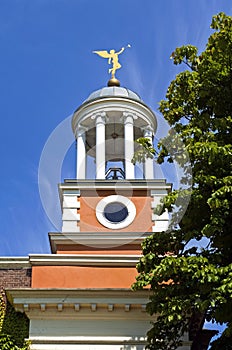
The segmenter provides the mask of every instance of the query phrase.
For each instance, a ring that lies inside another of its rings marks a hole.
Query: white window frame
[[[124,228],[130,225],[133,221],[136,215],[136,208],[134,204],[129,198],[119,195],[112,195],[104,198],[100,200],[96,207],[96,216],[98,221],[104,226],[111,229],[115,230]],[[123,221],[119,222],[112,222],[106,219],[104,212],[106,206],[111,203],[115,203],[116,202],[125,205],[128,211],[128,215],[127,216]]]

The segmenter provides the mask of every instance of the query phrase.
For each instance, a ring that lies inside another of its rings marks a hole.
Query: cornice
[[[54,345],[52,344],[56,344],[63,345],[72,344],[76,345],[79,344],[84,345],[82,344],[91,345],[109,345],[109,347],[113,345],[120,345],[127,348],[127,343],[129,348],[134,345],[140,348],[142,344],[143,348],[147,345],[146,337],[136,337],[136,339],[132,339],[131,337],[116,337],[109,336],[111,337],[103,336],[99,337],[95,336],[89,337],[91,336],[85,337],[64,337],[49,337],[44,337],[42,336],[36,337],[32,336],[34,337],[30,337],[30,342],[32,345],[37,344],[42,345],[46,344],[46,348],[47,350],[51,349],[52,350]],[[188,349],[192,346],[192,341],[182,340],[182,347],[187,347]]]
[[[74,254],[41,254],[35,255],[37,254],[29,255],[29,259],[31,266],[118,266],[135,267],[139,260],[140,255],[90,255],[80,254],[82,255]]]
[[[126,319],[137,319],[146,320],[149,318],[145,311],[149,296],[149,290],[135,291],[127,289],[39,289],[24,288],[20,289],[7,289],[6,291],[8,299],[14,306],[16,310],[26,313],[32,319],[41,318],[43,314],[46,319],[52,318],[56,315],[62,313],[62,318],[76,318],[78,313],[78,319],[89,319],[89,317],[99,319]]]
[[[140,232],[86,232],[68,233],[64,233],[50,232],[49,237],[52,253],[56,253],[57,249],[57,245],[71,245],[75,246],[80,245],[85,245],[91,247],[110,248],[116,246],[128,244],[132,244],[140,245],[144,239],[152,234],[151,232],[144,232],[146,233]]]
[[[118,180],[96,180],[84,179],[86,180],[69,179],[65,179],[63,183],[58,184],[59,196],[61,204],[62,205],[63,198],[63,194],[69,195],[75,195],[79,197],[81,194],[81,190],[88,190],[92,191],[103,190],[124,191],[122,190],[128,191],[128,185],[131,191],[132,190],[151,191],[150,195],[152,196],[152,192],[160,193],[165,194],[171,191],[172,187],[172,183],[167,183],[165,179],[156,179],[148,180],[139,179],[129,180],[129,185],[128,181]]]
[[[153,124],[154,131],[157,127],[157,123],[155,114],[150,107],[141,101],[137,101],[126,97],[108,96],[104,96],[106,97],[102,97],[89,101],[87,101],[83,104],[74,112],[72,122],[72,127],[73,131],[75,131],[77,124],[90,117],[92,113],[101,112],[103,111],[106,112],[114,110],[124,112],[122,111],[127,111],[133,113],[137,113],[140,118],[149,120],[149,122]]]
[[[89,346],[92,345],[108,345],[110,348],[113,345],[119,345],[123,346],[127,345],[131,348],[132,345],[136,345],[139,346],[147,344],[146,338],[137,336],[136,339],[133,339],[129,336],[102,336],[91,336],[85,337],[81,336],[69,337],[55,337],[44,337],[42,336],[36,337],[32,336],[34,337],[30,337],[30,344],[46,344],[48,350],[50,349],[49,345],[57,344],[61,345],[74,344],[74,345],[81,344],[81,345],[85,344]]]
[[[18,269],[27,268],[31,267],[30,260],[29,262],[29,257],[0,257],[0,269]]]
[[[135,298],[134,301],[149,297],[151,293],[149,289],[134,291],[129,288],[77,288],[41,288],[31,288],[7,288],[6,291],[11,295],[18,300],[18,298],[43,298],[54,298],[58,300],[62,300],[67,302],[68,298],[75,298],[80,297],[84,300],[93,298],[93,296],[97,298],[122,298],[127,299]]]
[[[117,189],[124,190],[122,189],[128,190],[128,181],[118,180],[117,181],[111,180],[88,180],[90,179],[85,180],[69,179],[64,181],[64,183],[59,183],[59,190],[67,190],[74,189],[72,190],[83,189],[87,190],[94,189],[113,189],[118,188]],[[129,180],[130,188],[137,190],[167,190],[167,191],[171,190],[172,184],[166,183],[166,179],[157,179],[153,180]]]

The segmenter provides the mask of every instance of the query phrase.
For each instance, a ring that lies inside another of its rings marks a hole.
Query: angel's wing
[[[93,51],[93,53],[95,53],[104,58],[109,58],[112,56],[105,50],[103,51]]]

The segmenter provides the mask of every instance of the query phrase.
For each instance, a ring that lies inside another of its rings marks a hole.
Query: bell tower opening
[[[111,180],[109,179],[116,180],[121,180],[125,179],[125,173],[122,167],[109,167],[107,171],[106,172],[106,177],[105,175],[106,180]]]

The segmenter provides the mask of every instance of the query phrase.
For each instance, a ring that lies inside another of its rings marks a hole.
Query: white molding
[[[16,269],[27,268],[31,267],[30,260],[29,262],[29,257],[0,257],[0,269]]]
[[[69,191],[71,190],[67,189],[64,191],[64,195],[68,197],[68,196],[72,197],[73,196],[80,197],[80,190],[77,188],[75,188],[73,192],[73,190]],[[79,180],[74,180],[77,181],[87,181],[82,179],[81,179]],[[66,183],[68,180],[65,180]]]
[[[155,197],[159,196],[157,197],[162,197],[167,195],[167,186],[165,189],[164,187],[162,188],[151,189],[151,196]],[[169,185],[170,185],[170,190],[172,185],[170,184],[166,184]]]
[[[82,189],[87,190],[101,189],[105,190],[110,188],[111,190],[116,188],[122,190],[128,191],[128,181],[134,190],[150,190],[154,192],[151,192],[151,196],[154,196],[154,193],[158,194],[165,195],[171,190],[172,186],[169,182],[168,184],[165,179],[159,179],[149,180],[151,179],[143,180],[139,180],[133,179],[129,180],[125,181],[121,180],[120,181],[110,180],[104,181],[106,180],[83,180],[69,179],[64,182],[59,184],[59,190],[62,195],[67,193],[74,194]]]
[[[152,232],[118,232],[76,232],[58,233],[50,232],[49,237],[52,253],[57,253],[57,245],[72,245],[74,246],[83,245],[91,247],[96,247],[105,248],[122,245],[129,244],[136,245],[141,245],[144,239],[152,234]]]
[[[137,232],[98,232],[94,231],[96,232],[88,232],[72,233],[72,232],[65,234],[61,232],[49,232],[50,239],[57,243],[58,244],[70,244],[70,241],[74,241],[80,244],[84,244],[89,241],[94,240],[98,240],[101,242],[98,244],[102,244],[102,241],[106,241],[106,242],[111,240],[115,241],[119,241],[127,243],[127,241],[138,244],[142,243],[144,239],[145,238],[152,234],[151,232],[143,232],[145,233]]]
[[[65,301],[68,302],[76,300],[77,298],[85,302],[88,300],[97,300],[97,298],[106,300],[110,300],[115,303],[122,299],[129,300],[127,299],[133,300],[133,303],[140,300],[147,300],[151,293],[148,289],[133,291],[131,289],[123,288],[106,289],[98,288],[79,289],[73,288],[32,288],[14,288],[12,289],[8,288],[7,290],[10,295],[16,300],[22,299],[23,300],[28,300],[28,298],[36,299],[38,303],[43,303],[46,298],[52,299],[54,302],[58,303],[64,301],[64,295],[66,296]]]
[[[80,343],[78,342],[91,344],[95,343],[102,344],[110,344],[114,343],[115,344],[124,342],[128,342],[131,344],[136,344],[139,342],[145,342],[146,344],[146,338],[142,336],[135,340],[131,339],[131,337],[127,336],[90,336],[86,337],[82,336],[72,336],[74,337],[69,336],[65,337],[65,340],[61,335],[60,337],[56,336],[45,337],[43,336],[33,336],[29,339],[34,343],[48,343],[46,342],[53,343],[58,343],[62,344],[67,343]]]
[[[97,319],[101,320],[116,319],[124,319],[126,318],[131,320],[135,319],[142,321],[154,320],[156,317],[149,317],[144,311],[144,305],[148,302],[150,293],[148,290],[138,291],[133,291],[126,289],[70,289],[41,289],[19,288],[17,289],[10,289],[6,290],[8,299],[14,306],[17,311],[25,311],[30,319],[42,319],[40,318],[53,319],[58,317],[57,313],[61,314],[63,319],[76,319],[78,314],[78,319]],[[127,316],[124,315],[126,311]]]
[[[155,133],[157,126],[157,122],[156,117],[154,113],[147,105],[142,102],[133,100],[129,98],[119,97],[114,96],[110,97],[107,97],[94,100],[88,101],[80,106],[75,112],[73,116],[72,123],[72,128],[75,135],[75,129],[77,129],[80,122],[87,127],[87,120],[90,128],[93,122],[92,118],[91,118],[93,114],[112,112],[112,111],[117,112],[132,114],[136,114],[139,120],[143,120],[145,125],[151,125]]]
[[[146,338],[143,336],[132,337],[128,336],[101,336],[95,337],[91,336],[85,337],[54,337],[34,336],[30,338],[30,349],[33,350],[90,350],[124,350],[126,349],[135,350],[139,348],[140,350],[144,350],[147,343]]]
[[[113,254],[107,255],[88,255],[80,254],[82,255],[74,254],[32,254],[28,256],[32,267],[33,266],[82,266],[135,266],[138,262],[141,255],[111,255]]]

